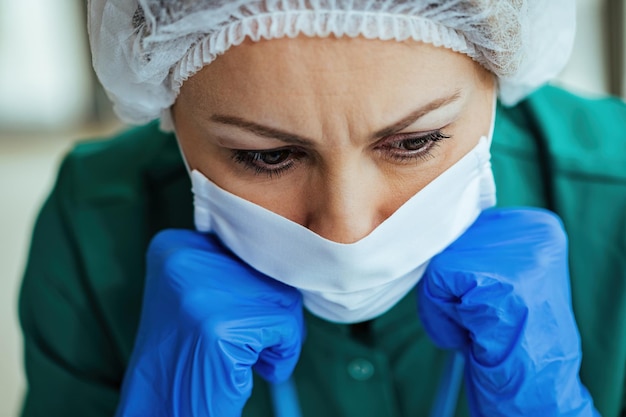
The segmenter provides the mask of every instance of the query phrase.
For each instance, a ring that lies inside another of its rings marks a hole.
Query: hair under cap
[[[498,80],[500,100],[507,105],[513,105],[561,71],[571,52],[575,29],[575,2],[570,0],[445,0],[436,2],[424,0],[166,0],[89,0],[89,30],[94,68],[119,117],[126,122],[135,124],[144,123],[161,117],[163,129],[172,130],[169,109],[176,99],[183,82],[233,46],[239,45],[247,38],[254,41],[304,35],[313,37],[344,36],[396,41],[413,40],[428,43],[468,55],[494,74]]]

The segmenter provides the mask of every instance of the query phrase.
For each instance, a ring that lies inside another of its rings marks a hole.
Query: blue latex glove
[[[215,237],[185,230],[169,230],[160,233],[152,240],[147,256],[147,272],[141,320],[131,360],[125,376],[120,404],[117,413],[117,417],[232,417],[239,416],[252,391],[252,368],[269,382],[281,382],[289,378],[298,360],[303,336],[302,300],[299,292],[252,269],[226,250]]]
[[[475,223],[455,242],[432,260],[418,287],[419,313],[427,333],[439,348],[459,350],[466,354],[465,378],[468,400],[472,416],[504,417],[525,416],[559,416],[564,417],[597,416],[591,397],[579,378],[581,355],[580,339],[571,307],[566,238],[562,225],[555,215],[539,209],[491,209],[482,213]]]

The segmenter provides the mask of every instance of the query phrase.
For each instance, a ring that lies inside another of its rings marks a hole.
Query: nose
[[[310,230],[327,239],[339,243],[353,243],[368,235],[394,211],[388,205],[389,201],[381,184],[381,179],[374,174],[368,174],[366,169],[361,169],[357,166],[352,169],[344,166],[341,170],[335,170],[327,173],[312,186],[311,197],[308,203],[308,213],[305,225]]]

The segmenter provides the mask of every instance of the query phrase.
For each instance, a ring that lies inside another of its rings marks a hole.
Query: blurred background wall
[[[60,0],[0,0],[0,417],[17,416],[25,385],[22,369],[21,337],[17,320],[17,297],[34,219],[53,182],[60,159],[75,140],[109,134],[123,127],[115,118],[91,70],[85,26],[85,5],[82,1]],[[611,93],[625,96],[624,80],[626,76],[624,47],[626,40],[623,28],[626,17],[623,5],[626,0],[577,0],[579,8],[576,45],[569,65],[556,82],[584,94],[593,95]]]

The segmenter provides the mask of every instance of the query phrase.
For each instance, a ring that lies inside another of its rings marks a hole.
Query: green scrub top
[[[144,259],[147,246],[155,232],[165,228],[193,228],[191,186],[173,135],[160,132],[155,122],[106,140],[85,142],[76,146],[64,160],[57,181],[37,220],[20,297],[19,312],[24,335],[28,388],[22,413],[23,417],[113,417],[138,324],[144,280]],[[573,306],[581,334],[583,354],[581,376],[603,417],[626,417],[626,105],[617,99],[584,100],[554,87],[544,87],[515,108],[498,107],[492,154],[499,206],[543,206],[560,214],[570,238],[570,263]],[[366,325],[335,325],[306,313],[307,338],[294,376],[304,417],[364,417],[427,416],[435,395],[446,354],[432,346],[417,317],[415,296],[412,292],[388,312]],[[244,417],[272,416],[267,384],[257,378],[251,398],[244,411]],[[456,416],[469,416],[466,405],[462,398]]]

